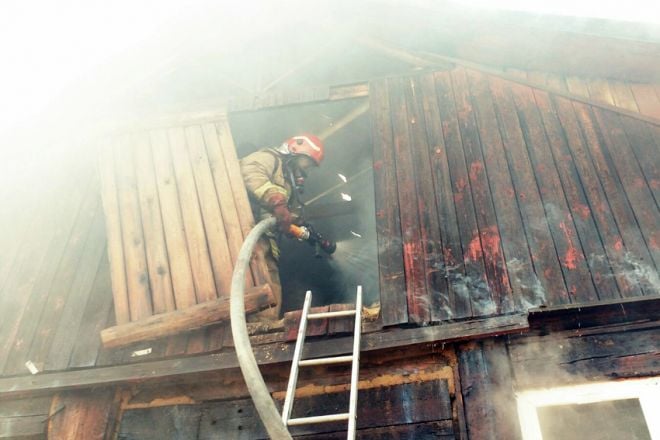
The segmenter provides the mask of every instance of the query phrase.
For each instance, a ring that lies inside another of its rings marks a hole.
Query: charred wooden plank
[[[634,257],[640,259],[639,264],[652,268],[660,269],[660,214],[646,181],[642,178],[643,174],[632,152],[630,145],[621,125],[620,119],[617,114],[594,108],[594,113],[603,142],[599,145],[603,148],[598,152],[596,159],[600,167],[609,167],[613,182],[608,185],[616,187],[617,193],[610,196],[610,200],[616,197],[616,202],[613,207],[619,224],[632,226],[629,231],[623,231],[622,235],[626,243],[626,247],[635,253]],[[648,290],[654,291],[650,285]],[[599,170],[603,176],[605,172]]]
[[[122,382],[135,383],[150,380],[169,380],[181,376],[226,369],[237,368],[239,364],[233,352],[223,352],[184,358],[144,362],[136,364],[94,368],[58,373],[48,373],[32,376],[26,376],[0,379],[0,395],[13,396],[67,389],[114,384]],[[528,328],[526,315],[510,315],[499,317],[479,319],[467,322],[449,323],[442,325],[365,334],[362,339],[361,349],[363,353],[380,351],[396,347],[405,347],[408,351],[411,345],[447,343],[500,335],[525,333]],[[351,336],[329,340],[310,341],[306,348],[306,357],[323,357],[351,353],[353,340]],[[263,365],[269,365],[291,361],[294,347],[292,343],[278,343],[255,347],[255,355],[258,362]]]
[[[333,318],[329,320],[328,325],[328,335],[345,334],[353,334],[354,330],[354,317],[350,317],[337,318]],[[355,304],[330,304],[328,311],[330,312],[355,310]]]
[[[420,81],[418,99],[421,99],[433,177],[434,191],[438,213],[440,240],[442,245],[443,265],[439,274],[447,279],[447,292],[436,292],[432,298],[433,304],[432,319],[437,319],[442,317],[458,319],[471,315],[470,302],[469,298],[466,294],[464,284],[465,270],[463,266],[463,253],[452,188],[452,176],[448,161],[447,143],[444,138],[443,127],[444,121],[441,117],[433,74],[421,75]]]
[[[388,79],[388,86],[392,119],[393,140],[396,165],[396,181],[399,203],[399,213],[401,224],[406,291],[408,307],[408,321],[418,323],[429,322],[430,316],[426,272],[418,207],[421,194],[417,193],[416,177],[413,159],[413,146],[410,136],[410,120],[406,103],[404,89],[406,80],[402,78]]]
[[[620,295],[628,296],[633,288],[621,274],[613,269],[621,253],[614,250],[619,234],[613,219],[604,193],[592,164],[587,147],[571,102],[559,97],[553,97],[552,101],[565,136],[567,150],[555,156],[555,161],[567,161],[571,166],[572,177],[565,183],[579,186],[578,195],[573,190],[570,199],[574,204],[572,211],[578,225],[589,225],[584,232],[578,229],[591,269],[591,274],[598,288],[599,299],[612,299]],[[619,288],[615,291],[608,286],[602,287],[597,285],[610,277],[614,279]],[[603,244],[595,249],[586,249],[599,242]],[[579,200],[571,198],[577,195]]]
[[[405,293],[405,283],[403,261],[401,223],[400,225],[398,192],[396,186],[396,164],[394,158],[392,124],[390,117],[389,95],[386,80],[370,82],[370,107],[372,114],[372,124],[371,128],[373,147],[376,222],[381,306],[381,314],[384,327],[408,321],[407,300]]]
[[[544,206],[545,214],[561,266],[569,297],[571,302],[578,301],[596,300],[598,297],[585,260],[585,256],[577,233],[558,170],[552,154],[549,136],[546,132],[541,116],[539,107],[545,103],[538,104],[532,89],[524,87],[512,87],[511,89],[531,161],[532,165]]]
[[[588,303],[581,303],[543,308],[531,309],[528,316],[531,329],[538,330],[541,334],[574,329],[578,332],[589,327],[604,326],[613,326],[617,324],[633,323],[650,323],[660,320],[660,295],[611,300]]]
[[[660,372],[660,361],[657,354],[657,347],[660,342],[660,333],[655,328],[596,335],[557,335],[557,337],[546,337],[515,339],[509,344],[509,353],[517,387],[536,387],[569,385],[590,380],[618,379],[627,377],[654,376]]]
[[[436,90],[439,102],[439,108],[446,147],[448,163],[453,191],[453,202],[455,207],[462,250],[462,262],[465,272],[465,277],[459,272],[455,271],[449,276],[455,279],[454,287],[460,297],[469,302],[470,316],[477,316],[483,313],[477,302],[481,299],[486,299],[490,297],[485,277],[485,269],[481,242],[478,238],[479,233],[478,229],[470,180],[468,176],[467,166],[456,107],[454,103],[454,93],[452,89],[452,79],[449,72],[438,72],[434,74]],[[472,239],[477,236],[477,240]]]
[[[489,185],[471,97],[465,69],[457,68],[451,72],[455,101],[466,162],[470,165],[468,175],[475,205],[474,206],[478,228],[478,233],[473,235],[467,249],[465,256],[472,261],[483,258],[485,270],[484,274],[486,278],[488,289],[474,292],[473,297],[473,309],[480,315],[485,315],[510,312],[513,308],[510,282],[507,271],[501,244],[501,238]]]
[[[430,320],[436,322],[452,317],[448,302],[448,284],[446,274],[446,267],[441,230],[444,225],[440,222],[435,183],[436,177],[433,172],[425,111],[422,101],[424,92],[421,85],[421,78],[417,76],[409,79],[405,85],[405,96],[409,120],[413,162],[416,175],[419,220],[427,288],[428,307],[430,311]]]
[[[538,91],[534,91],[534,96],[541,115],[552,153],[553,159],[558,172],[570,211],[570,219],[574,223],[582,250],[584,254],[598,297],[602,299],[619,297],[619,290],[607,260],[603,258],[596,258],[600,255],[605,255],[605,251],[589,205],[568,145],[568,139],[549,95]]]
[[[166,130],[158,130],[150,133],[150,142],[154,164],[159,201],[161,208],[165,239],[166,243],[176,308],[183,308],[196,304],[195,286],[193,276],[190,257],[185,234],[179,194],[173,168],[168,136]]]
[[[630,143],[633,152],[640,166],[644,178],[653,195],[655,201],[656,207],[660,206],[660,165],[655,160],[648,160],[648,158],[656,157],[660,152],[660,132],[658,128],[649,125],[632,118],[622,116],[621,119],[626,136]]]
[[[642,255],[648,259],[648,251],[643,243],[637,227],[631,228],[626,225],[636,224],[617,175],[610,160],[603,153],[602,140],[595,128],[595,122],[590,108],[578,103],[574,103],[575,115],[581,128],[584,141],[585,152],[576,144],[577,148],[573,150],[591,205],[595,211],[595,216],[599,230],[606,243],[605,249],[608,255],[617,280],[624,296],[639,296],[644,292],[629,275],[627,266],[636,264],[625,250],[632,252],[635,256]]]
[[[458,350],[459,366],[461,381],[461,389],[465,410],[468,432],[471,438],[496,438],[517,439],[521,438],[516,412],[510,403],[515,399],[510,369],[510,363],[504,341],[498,340],[490,340],[461,346]]]
[[[284,321],[285,341],[293,341],[297,340],[298,331],[302,315],[302,310],[295,311],[287,312],[284,315]],[[321,336],[326,334],[328,330],[328,319],[320,319],[316,320],[308,320],[307,327],[306,336]],[[329,311],[329,306],[319,306],[310,308],[309,313],[323,313]]]
[[[475,114],[480,136],[488,179],[493,195],[493,204],[497,214],[497,220],[502,239],[502,247],[505,255],[508,280],[513,290],[512,298],[503,298],[511,302],[509,308],[513,307],[522,311],[531,305],[544,301],[543,295],[538,295],[535,288],[538,282],[534,269],[526,236],[521,217],[522,205],[516,198],[517,193],[507,161],[514,154],[510,132],[511,126],[518,123],[510,109],[501,109],[502,83],[472,71],[468,71],[470,89],[474,98]],[[528,186],[524,190],[532,190]]]
[[[536,276],[535,294],[541,296],[545,302],[552,304],[566,303],[570,302],[554,239],[549,226],[544,204],[541,196],[537,177],[538,171],[534,169],[529,153],[537,148],[537,139],[530,137],[524,114],[518,112],[512,95],[521,89],[529,90],[528,88],[515,86],[500,88],[496,87],[497,81],[492,81],[491,86],[502,123],[507,155],[525,230]],[[537,137],[544,136],[543,132],[536,132]],[[529,98],[522,97],[521,102]],[[555,231],[560,238],[560,231]],[[534,104],[532,97],[530,105]]]

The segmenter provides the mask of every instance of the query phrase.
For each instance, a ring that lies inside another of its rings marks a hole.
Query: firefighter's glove
[[[269,207],[271,208],[272,212],[276,219],[278,228],[281,232],[286,233],[288,232],[293,221],[293,217],[291,213],[288,208],[287,203],[286,197],[280,194],[275,194],[269,198],[268,203]]]

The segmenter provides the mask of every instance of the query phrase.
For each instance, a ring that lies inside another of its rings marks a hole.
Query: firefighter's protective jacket
[[[274,193],[279,193],[285,196],[288,201],[292,194],[292,185],[286,178],[282,156],[272,149],[266,148],[253,153],[240,160],[240,167],[243,178],[250,200],[256,221],[259,221],[270,215],[271,208],[267,202]],[[269,234],[270,250],[276,260],[279,256],[279,251],[274,234]]]
[[[252,203],[262,208],[260,214],[264,211],[268,212],[269,208],[267,202],[274,193],[279,193],[285,196],[288,201],[291,195],[291,184],[287,180],[285,176],[282,157],[279,153],[271,149],[262,149],[247,156],[240,160],[240,165],[241,171],[248,194]],[[256,218],[261,219],[261,215]]]

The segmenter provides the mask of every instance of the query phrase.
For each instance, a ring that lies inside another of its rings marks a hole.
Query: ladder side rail
[[[292,361],[292,366],[289,379],[284,403],[282,411],[282,420],[285,426],[287,426],[291,415],[296,388],[300,361],[302,356],[303,347],[305,339],[309,310],[311,306],[311,299],[312,295],[311,291],[307,291],[306,294],[298,331],[296,344]]]
[[[354,440],[356,433],[357,402],[358,392],[359,369],[360,357],[361,329],[362,299],[362,286],[358,286],[357,290],[355,310],[355,321],[353,351],[353,359],[351,377],[349,408],[349,414],[347,436],[347,440]]]

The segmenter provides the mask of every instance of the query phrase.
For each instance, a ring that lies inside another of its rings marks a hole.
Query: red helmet
[[[324,155],[324,146],[321,140],[316,136],[309,134],[295,136],[287,140],[285,143],[290,154],[299,155],[305,155],[311,158],[316,164],[318,167],[323,159]]]

